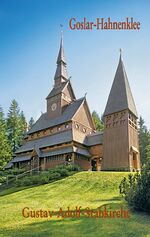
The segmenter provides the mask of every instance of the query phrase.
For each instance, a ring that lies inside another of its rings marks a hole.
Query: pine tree
[[[20,110],[17,102],[15,101],[17,100],[13,100],[11,103],[8,114],[7,122],[8,134],[9,141],[11,145],[12,149],[12,150],[14,153],[19,146],[20,146],[24,135],[27,129],[27,126],[24,114],[23,113],[22,111],[20,114]]]
[[[33,126],[35,122],[32,116],[31,119],[29,121],[29,125],[28,129],[30,130]]]
[[[6,124],[6,122],[4,118],[4,114],[1,107],[0,108],[0,169],[2,169],[7,163],[11,158],[11,147],[10,147],[7,135]]]
[[[104,127],[103,123],[98,114],[96,111],[93,111],[92,113],[92,117],[96,127],[97,132],[98,131],[103,131]]]
[[[20,136],[21,135],[20,140],[21,142],[23,138],[27,131],[27,124],[25,116],[23,112],[24,111],[21,111],[20,116],[20,128],[21,132]]]
[[[141,164],[144,165],[146,163],[148,152],[150,148],[150,134],[145,124],[145,123],[144,119],[140,116],[139,121],[139,140],[140,154]]]

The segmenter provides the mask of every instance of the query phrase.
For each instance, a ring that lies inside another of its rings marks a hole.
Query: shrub
[[[25,177],[22,181],[22,183],[21,181],[22,186],[28,186],[32,184],[32,179],[31,181],[30,177]]]
[[[25,169],[21,168],[23,169],[13,168],[15,169],[6,170],[5,173],[9,175],[9,174],[16,175],[23,173],[27,170]]]
[[[30,178],[31,184],[36,184],[40,183],[40,177],[37,175],[32,176]]]
[[[129,175],[127,180],[124,178],[121,182],[119,187],[120,191],[120,193],[124,195],[129,205],[134,209],[140,211],[150,212],[150,160],[141,172],[141,174],[137,173],[134,175]]]
[[[7,177],[3,176],[1,177],[0,178],[0,183],[2,183],[6,182],[6,178]]]
[[[49,177],[48,173],[44,173],[44,172],[38,176],[39,180],[40,185],[41,184],[44,184],[49,183]]]
[[[74,164],[70,164],[66,166],[66,169],[69,171],[81,171],[82,170],[78,165]]]
[[[4,171],[0,171],[0,177],[3,176],[5,176],[6,175]]]
[[[52,180],[50,181],[55,180],[56,180],[60,178],[61,176],[61,174],[57,172],[55,172],[50,174],[49,175],[49,180]]]
[[[15,186],[19,187],[22,186],[22,180],[19,179],[15,181]]]
[[[63,177],[69,176],[69,173],[67,169],[60,169],[59,172],[59,174]]]

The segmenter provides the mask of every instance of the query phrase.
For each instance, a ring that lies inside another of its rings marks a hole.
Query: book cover
[[[0,28],[1,32],[0,43],[0,78],[1,82],[0,93],[0,205],[1,209],[0,218],[0,236],[9,237],[26,237],[30,236],[41,237],[62,237],[120,236],[125,237],[129,236],[146,237],[150,236],[150,171],[150,142],[149,77],[149,54],[150,46],[149,41],[150,3],[146,1],[99,1],[35,0],[0,0]]]

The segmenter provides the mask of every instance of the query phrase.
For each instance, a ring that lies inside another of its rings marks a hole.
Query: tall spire
[[[68,75],[66,65],[67,65],[64,52],[63,43],[63,34],[61,30],[61,36],[60,47],[57,59],[57,67],[54,79],[55,79],[55,86],[59,86],[62,82],[66,82],[68,79]]]
[[[104,116],[127,109],[129,109],[137,118],[137,113],[135,104],[130,87],[126,72],[124,66],[122,58],[122,50],[120,50],[120,55],[118,67],[116,72],[115,76],[111,89],[107,103],[104,114]]]

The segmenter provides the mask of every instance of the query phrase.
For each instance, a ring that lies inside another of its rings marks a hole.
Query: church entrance
[[[67,154],[65,158],[65,162],[67,166],[68,165],[72,163],[73,159],[72,158],[72,154]]]
[[[92,167],[92,171],[97,171],[97,161],[93,159],[91,162]]]
[[[91,161],[92,172],[93,171],[101,171],[102,161],[102,157],[96,157],[98,156],[94,157]]]

